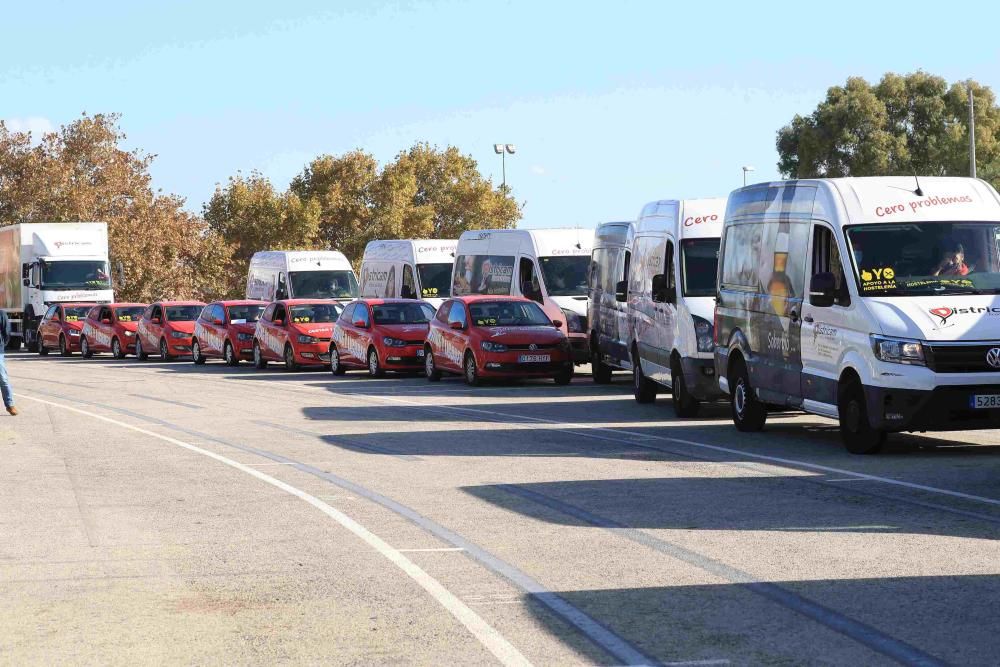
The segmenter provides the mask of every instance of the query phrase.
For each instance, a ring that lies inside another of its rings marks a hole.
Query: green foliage
[[[777,133],[778,167],[783,176],[791,178],[917,174],[936,175],[969,175],[967,83],[948,84],[943,78],[918,71],[904,76],[888,72],[875,87],[860,77],[852,77],[842,86],[831,86],[824,101],[808,116],[797,115]],[[981,177],[989,177],[996,186],[1000,159],[1000,110],[990,89],[971,81],[975,105],[977,160]]]

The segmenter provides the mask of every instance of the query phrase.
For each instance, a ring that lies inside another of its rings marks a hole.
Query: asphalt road
[[[596,386],[584,375],[565,388],[544,381],[470,389],[457,379],[431,384],[420,378],[370,379],[361,374],[297,373],[171,363],[11,355],[7,358],[22,415],[0,421],[0,664],[53,663],[616,664],[996,664],[1000,659],[1000,439],[996,432],[894,437],[880,457],[854,457],[843,451],[833,422],[806,416],[774,414],[763,434],[737,434],[725,406],[711,407],[697,420],[676,420],[665,396],[649,407],[634,403],[626,376],[610,386]]]

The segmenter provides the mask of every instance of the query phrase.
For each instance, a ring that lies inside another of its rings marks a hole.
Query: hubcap
[[[261,359],[261,355],[259,347],[255,345],[253,350],[254,358],[255,362],[259,364]]]
[[[120,353],[120,345],[117,340],[116,338],[113,342],[112,346],[112,350],[115,355],[119,355]]]
[[[160,347],[160,351],[161,357],[166,358],[167,354],[167,347],[165,342],[161,340]]]
[[[378,368],[378,362],[376,354],[374,352],[369,354],[369,370],[373,375],[377,372]]]
[[[471,383],[475,378],[475,369],[474,362],[470,357],[466,362],[466,376]]]
[[[428,352],[425,357],[425,371],[428,376],[432,376],[434,373],[434,364],[432,354]]]
[[[197,341],[196,341],[193,346],[193,356],[197,359],[199,359],[201,355],[200,350],[200,346]]]
[[[741,379],[735,388],[734,399],[737,415],[742,419],[746,405],[746,390],[745,385]]]
[[[225,355],[227,361],[231,361],[233,356],[232,346],[227,344],[224,351]]]

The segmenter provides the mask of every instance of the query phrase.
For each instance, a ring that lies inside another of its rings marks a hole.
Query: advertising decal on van
[[[513,279],[515,257],[511,256],[489,255],[461,255],[456,258],[456,263],[463,269],[456,273],[452,290],[453,295],[481,294],[498,295],[509,295],[511,291],[511,283]]]

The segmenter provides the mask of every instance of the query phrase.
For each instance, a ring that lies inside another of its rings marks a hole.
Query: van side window
[[[466,323],[466,316],[464,304],[458,301],[452,302],[448,320],[450,324],[454,322],[460,322],[464,327]]]
[[[534,261],[529,258],[521,258],[519,271],[521,292],[523,296],[540,302],[542,298],[538,277],[535,271]]]
[[[402,285],[400,297],[405,298],[417,298],[417,292],[412,265],[405,264],[403,268]]]
[[[832,231],[825,225],[813,225],[813,251],[811,275],[822,273],[831,273],[835,276],[836,292],[837,296],[835,301],[836,305],[845,307],[850,305],[850,297],[845,278],[843,265],[836,239]]]
[[[654,286],[653,292],[651,297],[654,302],[667,303],[676,303],[676,288],[674,254],[674,243],[668,240],[665,246],[662,273],[663,279],[662,286]]]
[[[722,287],[741,287],[756,290],[760,288],[758,273],[759,258],[764,224],[757,223],[728,226],[725,232],[722,280]]]
[[[804,256],[808,241],[809,225],[792,221],[764,222],[763,237],[761,243],[760,272],[759,279],[765,293],[775,297],[781,297],[791,299],[801,299],[805,290],[805,265]]]

